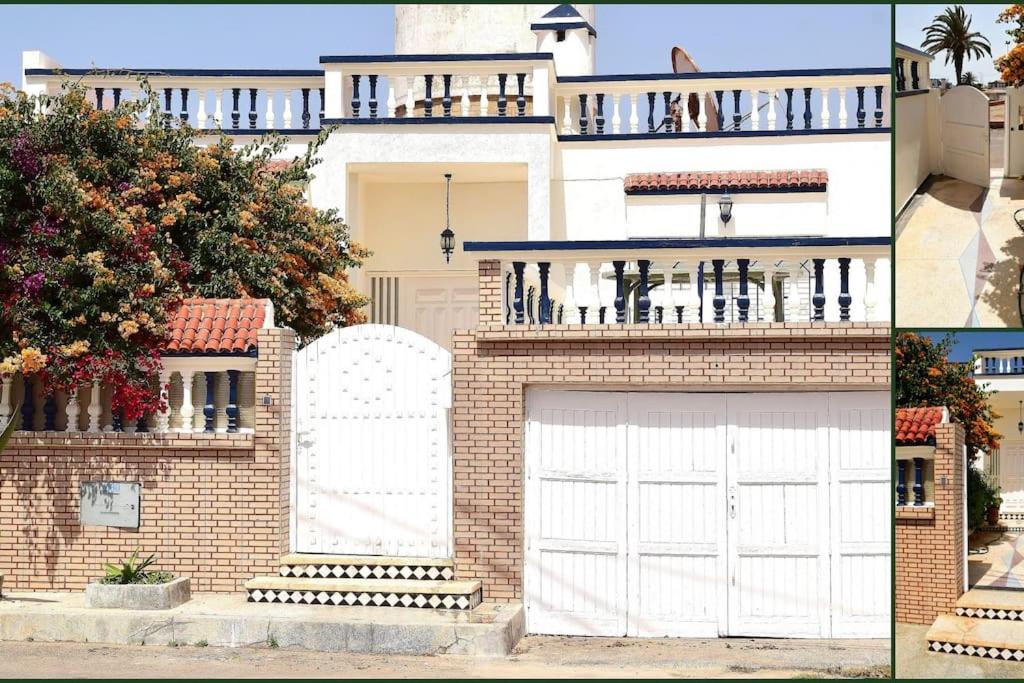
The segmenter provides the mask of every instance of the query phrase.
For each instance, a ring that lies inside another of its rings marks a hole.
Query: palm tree
[[[963,73],[961,84],[963,85],[972,86],[980,89],[980,85],[976,77],[972,71],[967,71]]]
[[[991,47],[988,40],[981,33],[970,31],[972,19],[960,4],[953,7],[947,7],[944,13],[936,16],[931,25],[924,29],[926,36],[921,46],[930,54],[935,55],[945,50],[945,64],[953,61],[957,84],[961,84],[964,58],[974,60],[980,59],[985,55],[992,56]]]

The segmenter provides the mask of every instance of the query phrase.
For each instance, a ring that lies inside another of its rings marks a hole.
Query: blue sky
[[[956,343],[949,356],[950,360],[961,362],[969,360],[973,349],[1016,348],[1024,348],[1024,333],[1014,332],[956,332]],[[937,341],[946,335],[942,332],[920,332],[921,336],[932,338]]]
[[[948,5],[896,5],[896,40],[915,48],[920,48],[924,36],[923,29],[930,24],[935,16],[942,13]],[[1009,25],[995,23],[997,16],[1009,3],[965,5],[965,10],[972,16],[972,30],[977,31],[989,39],[992,50],[993,58],[1006,53],[1006,42],[1009,38],[1005,32]],[[998,75],[993,64],[993,59],[986,56],[981,60],[964,62],[964,71],[972,71],[982,83],[996,80]],[[951,62],[947,67],[944,63],[944,54],[939,54],[933,63],[932,77],[944,77],[953,82],[955,73]]]
[[[317,68],[319,55],[385,53],[393,52],[393,5],[240,5],[0,5],[0,80],[20,84],[22,50],[41,49],[66,67],[262,68]],[[726,70],[887,66],[890,62],[890,8],[885,5],[600,5],[597,10],[598,73],[642,73],[671,71],[669,56],[672,45],[682,45],[705,70]]]

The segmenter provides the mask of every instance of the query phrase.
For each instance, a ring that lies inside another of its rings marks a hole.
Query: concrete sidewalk
[[[676,639],[582,638],[531,636],[524,638],[510,657],[484,658],[450,655],[421,657],[308,652],[294,649],[139,646],[115,646],[69,643],[0,643],[0,677],[207,678],[426,678],[449,679],[476,678],[815,678],[890,678],[890,649],[888,640],[854,641],[825,641],[737,638],[712,640]]]

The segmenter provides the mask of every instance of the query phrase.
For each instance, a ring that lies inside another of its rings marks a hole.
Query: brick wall
[[[453,338],[453,396],[454,558],[458,576],[483,580],[486,600],[498,602],[521,599],[523,551],[523,438],[525,390],[530,386],[623,389],[802,391],[848,389],[888,389],[890,380],[890,329],[886,323],[751,323],[740,325],[689,324],[683,325],[505,326],[500,324],[500,288],[481,286],[481,326],[475,331],[456,331]],[[500,272],[493,260],[480,263],[481,281]]]
[[[102,563],[125,559],[135,548],[159,554],[157,568],[191,577],[193,591],[235,591],[256,574],[276,573],[278,555],[287,550],[289,525],[289,452],[292,331],[277,329],[260,330],[256,382],[257,397],[271,396],[271,405],[255,405],[255,434],[38,434],[18,433],[0,456],[0,573],[5,574],[4,588],[10,590],[78,590],[102,573]],[[85,480],[142,481],[141,517],[139,530],[79,525],[79,482]]]
[[[934,465],[934,507],[899,506],[896,510],[896,571],[895,575],[896,619],[897,623],[931,624],[939,614],[952,614],[957,600],[963,592],[965,566],[964,529],[964,431],[961,425],[941,424],[936,426],[936,445]]]

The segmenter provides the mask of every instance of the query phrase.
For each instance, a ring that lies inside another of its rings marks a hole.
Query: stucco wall
[[[896,128],[895,132],[896,158],[896,212],[901,210],[928,176],[939,170],[938,90],[896,98]]]

